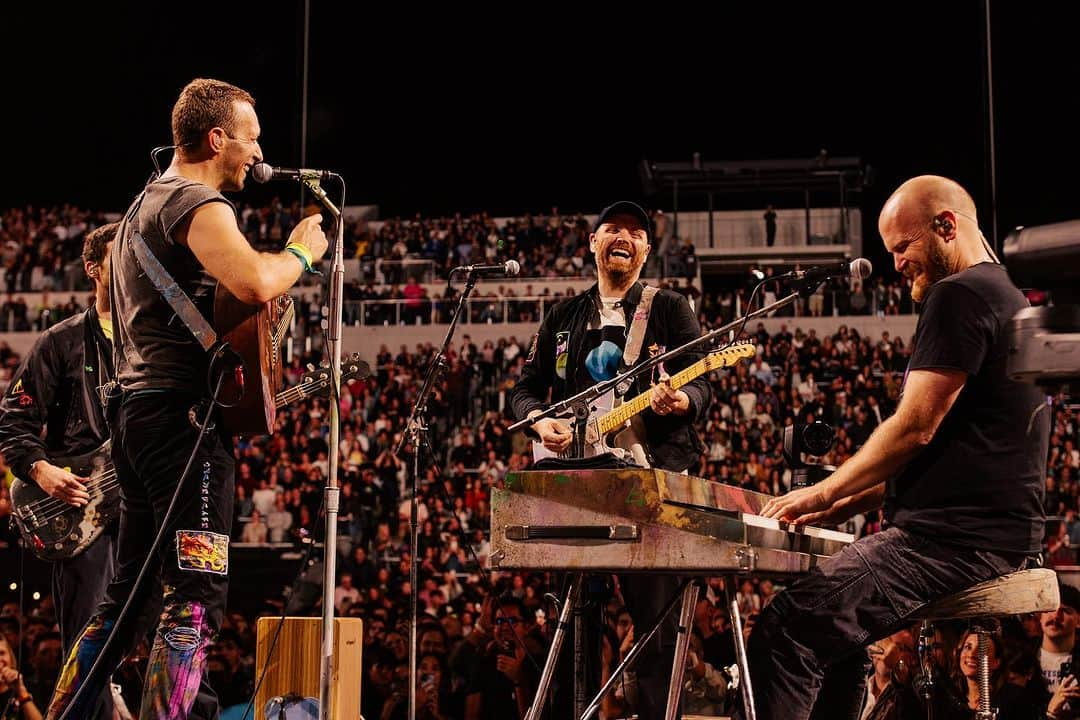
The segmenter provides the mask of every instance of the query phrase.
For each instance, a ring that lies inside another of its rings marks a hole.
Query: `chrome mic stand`
[[[413,446],[412,497],[410,507],[410,620],[408,720],[416,720],[416,697],[418,622],[418,498],[420,467],[420,457],[429,429],[424,420],[428,399],[439,375],[446,365],[446,355],[460,316],[466,306],[467,300],[479,278],[476,272],[470,271],[441,346],[432,359],[401,438],[393,454],[398,457],[410,438]]]
[[[325,489],[326,527],[324,541],[324,561],[319,716],[320,720],[330,720],[332,696],[331,679],[333,674],[334,646],[334,599],[336,580],[337,524],[340,491],[338,481],[340,422],[340,371],[344,269],[343,254],[343,232],[344,220],[340,211],[329,199],[319,184],[317,176],[300,179],[337,220],[337,233],[331,265],[329,290],[327,304],[329,312],[326,331],[326,348],[331,374],[329,412],[329,464],[327,482]]]

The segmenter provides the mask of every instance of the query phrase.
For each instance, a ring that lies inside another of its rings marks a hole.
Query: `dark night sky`
[[[336,169],[347,179],[349,204],[378,204],[385,215],[486,209],[500,215],[549,209],[592,212],[618,196],[665,204],[643,196],[636,169],[640,160],[688,160],[695,151],[707,160],[811,157],[824,147],[832,156],[859,155],[875,169],[876,181],[861,197],[869,234],[883,199],[907,176],[931,171],[953,177],[973,191],[988,235],[990,214],[986,127],[983,2],[972,0],[950,2],[754,4],[754,10],[653,9],[612,19],[548,6],[490,11],[483,19],[410,6],[399,12],[313,0],[308,166]],[[18,39],[4,48],[4,122],[10,139],[0,205],[67,201],[120,210],[150,172],[149,149],[169,141],[168,114],[179,89],[194,76],[213,76],[245,86],[257,97],[267,161],[279,165],[300,164],[302,3],[192,2],[170,4],[144,3],[106,12],[107,2],[71,9],[38,3],[4,11],[7,35]],[[1080,53],[1063,3],[993,1],[992,12],[999,229],[1079,218]],[[198,47],[164,18],[165,7],[198,31]],[[747,197],[719,198],[721,206],[739,207]]]

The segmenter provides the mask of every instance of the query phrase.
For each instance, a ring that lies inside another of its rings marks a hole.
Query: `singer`
[[[912,297],[923,304],[899,406],[853,457],[822,482],[770,500],[761,514],[799,524],[832,524],[884,504],[887,529],[863,538],[830,557],[778,595],[762,612],[749,638],[748,655],[758,717],[803,720],[809,717],[858,718],[868,664],[866,646],[912,624],[910,614],[936,599],[1021,568],[1040,552],[1044,521],[1042,499],[1049,431],[1050,409],[1040,389],[1006,377],[1007,325],[1015,312],[1028,304],[981,237],[973,200],[957,182],[938,176],[919,176],[904,182],[889,198],[879,216],[879,232],[899,271],[914,282]]]
[[[622,363],[630,357],[635,316],[644,313],[645,328],[635,360],[639,362],[700,337],[700,327],[684,296],[672,291],[645,287],[638,279],[651,247],[649,243],[650,222],[645,210],[633,202],[621,201],[608,206],[600,214],[589,240],[599,280],[586,292],[557,304],[546,315],[534,339],[520,379],[511,397],[514,413],[520,420],[547,406],[548,402],[562,400],[618,373]],[[704,375],[675,391],[659,376],[651,389],[650,408],[643,413],[646,447],[653,466],[679,472],[694,466],[704,449],[692,423],[709,407],[711,389]],[[678,620],[672,613],[637,663],[640,696],[639,718],[661,717],[665,706]],[[679,585],[678,577],[626,574],[620,577],[624,597],[637,627],[650,627],[665,603]],[[565,421],[545,417],[531,426],[531,433],[551,451],[564,452],[571,442],[571,429]],[[704,353],[688,352],[663,369],[670,375],[699,360]],[[648,376],[640,374],[627,397],[650,391]]]
[[[209,316],[215,283],[220,282],[238,299],[255,306],[285,293],[328,247],[317,214],[298,223],[281,253],[256,253],[238,228],[235,206],[220,193],[242,189],[249,169],[262,159],[254,100],[245,90],[216,80],[195,79],[183,89],[172,111],[172,133],[177,152],[165,174],[151,181],[131,205],[118,230],[111,257],[117,391],[109,406],[113,458],[124,499],[118,542],[118,568],[97,611],[79,637],[61,673],[47,718],[85,719],[127,647],[147,631],[137,623],[145,608],[157,605],[150,593],[156,584],[135,582],[156,536],[165,524],[163,542],[148,568],[150,581],[159,573],[164,589],[163,607],[144,682],[139,718],[188,719],[198,693],[203,717],[217,716],[213,691],[201,683],[208,644],[220,626],[226,598],[234,484],[232,440],[220,422],[197,444],[198,431],[188,417],[189,408],[210,396],[207,353],[158,292],[134,254],[136,232],[201,314]],[[112,635],[116,635],[91,678],[90,669]]]

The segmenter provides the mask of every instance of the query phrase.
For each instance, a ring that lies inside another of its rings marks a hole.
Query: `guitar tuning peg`
[[[309,372],[314,372],[316,369],[315,365],[311,363],[307,363],[306,367]]]

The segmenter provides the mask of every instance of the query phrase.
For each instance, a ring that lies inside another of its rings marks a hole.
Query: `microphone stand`
[[[326,525],[324,541],[324,561],[319,716],[320,720],[330,720],[332,696],[331,680],[334,670],[334,600],[336,579],[337,525],[340,492],[338,480],[340,423],[340,370],[344,271],[343,252],[343,230],[344,220],[340,211],[329,199],[320,185],[317,177],[300,179],[337,220],[337,233],[331,265],[327,305],[329,310],[326,332],[326,349],[331,373],[329,413],[329,468],[325,491]]]
[[[418,626],[418,495],[421,452],[429,429],[424,420],[428,399],[438,377],[446,365],[446,355],[459,319],[479,278],[478,273],[470,270],[441,347],[432,359],[401,438],[394,452],[395,457],[399,456],[408,439],[412,439],[413,451],[412,499],[410,505],[410,622],[408,720],[416,720],[416,693]]]
[[[809,297],[823,280],[811,280],[794,292],[780,300],[728,323],[682,345],[641,363],[621,374],[593,385],[570,397],[552,404],[549,408],[534,416],[520,420],[509,427],[508,432],[512,433],[525,428],[544,418],[573,415],[575,424],[575,442],[583,446],[585,425],[590,415],[592,402],[612,388],[631,381],[636,377],[663,362],[701,345],[712,344],[724,334],[754,318],[769,314],[793,303],[800,297]]]

